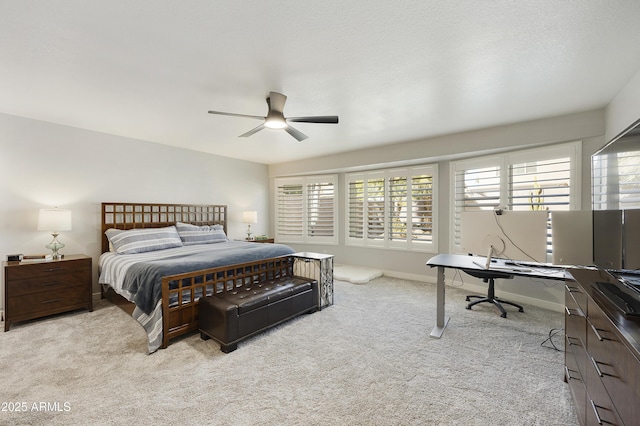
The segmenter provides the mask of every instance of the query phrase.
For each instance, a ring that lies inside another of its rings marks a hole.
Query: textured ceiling
[[[0,1],[0,112],[268,164],[605,107],[640,68],[640,2],[636,0],[547,0],[389,1],[385,0],[319,1],[123,0]],[[270,90],[288,95],[285,116],[340,115],[339,125],[295,123],[310,138],[300,143],[283,131],[264,130],[248,138],[237,137],[260,123],[255,120],[206,114],[209,109],[264,116],[268,110],[265,99]]]

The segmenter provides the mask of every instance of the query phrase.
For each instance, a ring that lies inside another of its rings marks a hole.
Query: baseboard
[[[414,281],[425,282],[429,282],[435,284],[436,282],[432,277],[423,275],[415,274],[405,273],[394,271],[389,271],[383,270],[383,276],[408,280]]]

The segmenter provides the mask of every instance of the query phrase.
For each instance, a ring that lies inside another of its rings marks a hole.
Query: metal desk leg
[[[437,298],[436,302],[437,312],[436,325],[431,332],[430,336],[436,338],[440,338],[442,335],[449,321],[449,317],[445,317],[445,285],[444,266],[438,266],[437,273]]]

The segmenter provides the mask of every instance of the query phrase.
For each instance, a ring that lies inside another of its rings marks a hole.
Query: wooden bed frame
[[[256,273],[266,278],[271,275],[285,273],[281,268],[292,268],[292,260],[286,263],[284,259],[280,262],[265,262],[261,261],[182,274],[163,278],[162,282],[163,312],[163,339],[162,348],[167,348],[170,339],[198,329],[198,302],[196,295],[207,289],[213,288],[223,281],[228,282],[233,279],[235,286],[241,286],[245,281],[255,279]],[[227,230],[227,205],[163,204],[116,202],[103,202],[101,211],[102,253],[109,251],[109,243],[104,231],[113,228],[125,230],[130,229],[164,227],[173,225],[177,222],[191,223],[197,225],[222,225],[226,234]],[[133,313],[135,305],[111,289],[102,288],[102,295],[129,314]],[[169,306],[169,298],[175,294],[182,296],[189,295],[187,302],[180,296],[176,306]],[[170,289],[170,284],[177,285],[176,289]]]

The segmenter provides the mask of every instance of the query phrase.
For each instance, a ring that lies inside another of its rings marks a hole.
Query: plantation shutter
[[[277,187],[277,201],[276,205],[277,213],[276,230],[278,237],[293,238],[301,239],[303,235],[304,209],[303,208],[303,186],[299,183],[283,184]]]
[[[418,175],[412,177],[411,182],[411,240],[422,242],[433,242],[433,175]]]
[[[508,204],[511,210],[528,211],[551,210],[569,210],[570,203],[571,157],[564,157],[554,159],[513,164],[510,167],[509,198]]]
[[[460,213],[464,211],[492,210],[500,208],[521,211],[544,210],[571,210],[580,208],[580,198],[581,142],[574,142],[550,147],[512,152],[502,155],[452,162],[452,177],[455,195],[452,232],[453,251],[459,251],[461,242]],[[552,250],[550,231],[548,237],[548,251]]]
[[[364,182],[362,179],[358,179],[348,182],[348,237],[350,238],[363,239],[364,235]]]
[[[407,237],[407,220],[408,216],[407,211],[407,176],[401,177],[390,177],[388,186],[389,188],[389,240],[394,241],[406,241]]]
[[[466,164],[461,162],[455,165],[454,176],[454,180],[455,202],[453,215],[454,227],[454,233],[453,240],[456,247],[461,246],[461,234],[460,213],[468,211],[493,210],[500,207],[501,195],[501,168],[500,164],[494,164],[485,166],[480,163],[472,163]]]
[[[434,170],[438,170],[436,165],[430,165],[398,169],[370,171],[345,175],[345,184],[347,188],[347,244],[372,247],[419,250],[425,251],[434,249],[435,237],[433,229],[434,217],[433,205],[434,191]]]
[[[366,196],[367,238],[371,240],[384,240],[385,224],[385,179],[382,178],[367,179]]]
[[[279,242],[288,243],[312,243],[337,244],[338,236],[336,231],[337,203],[335,202],[336,194],[337,175],[328,175],[324,176],[312,176],[274,179],[276,197],[275,208],[276,238]]]
[[[311,183],[307,184],[307,235],[311,237],[334,237],[334,182],[319,182],[317,183]]]

